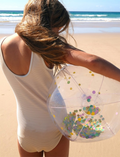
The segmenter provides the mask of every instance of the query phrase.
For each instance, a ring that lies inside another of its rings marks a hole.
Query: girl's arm
[[[115,66],[109,62],[97,56],[90,54],[86,53],[82,51],[81,50],[68,48],[67,51],[68,51],[68,55],[65,57],[65,61],[67,64],[71,64],[79,66],[82,66],[87,68],[94,72],[98,73],[105,76],[116,80],[120,82],[120,69],[119,69]]]

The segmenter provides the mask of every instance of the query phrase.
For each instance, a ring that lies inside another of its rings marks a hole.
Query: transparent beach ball
[[[120,129],[120,82],[114,80],[103,76],[93,72],[83,67],[70,65],[62,68],[55,77],[53,82],[49,91],[48,102],[48,109],[52,119],[58,128],[65,137],[72,141],[85,142],[90,142],[102,140],[109,138],[115,135]]]

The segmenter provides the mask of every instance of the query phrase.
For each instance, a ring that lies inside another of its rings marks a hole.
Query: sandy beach
[[[19,157],[17,147],[17,129],[16,110],[16,105],[14,96],[12,91],[0,67],[0,121],[0,157]],[[120,32],[117,33],[113,32],[113,33],[105,31],[108,27],[104,27],[105,29],[100,33],[95,33],[91,32],[87,33],[76,33],[73,35],[75,39],[77,42],[77,47],[80,49],[85,51],[85,52],[97,55],[106,59],[115,65],[120,68]],[[119,157],[120,155],[120,130],[113,138],[103,141],[91,143],[81,143],[71,142],[70,145],[70,152],[69,157]],[[74,40],[70,39],[71,44],[75,45]],[[4,36],[6,36],[5,33],[4,34],[0,34],[0,39]],[[76,25],[78,26],[76,27],[80,29],[80,26]],[[116,28],[120,28],[120,26]],[[102,25],[101,28],[102,30]]]

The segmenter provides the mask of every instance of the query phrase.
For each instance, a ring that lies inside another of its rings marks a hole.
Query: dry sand
[[[16,108],[15,99],[12,91],[2,72],[1,68],[0,71],[0,157],[19,157],[17,147],[17,127],[16,112]],[[111,62],[115,65],[119,67],[120,67],[120,34],[118,33],[102,33],[98,34],[78,34],[74,35],[75,38],[78,44],[78,48],[83,50],[86,52],[98,55],[106,59]],[[71,142],[70,145],[70,153],[69,157],[119,157],[120,155],[120,130],[113,138],[103,141],[92,143],[79,143]],[[71,40],[71,43],[74,44],[73,40]],[[0,36],[1,39],[3,37],[1,36]]]

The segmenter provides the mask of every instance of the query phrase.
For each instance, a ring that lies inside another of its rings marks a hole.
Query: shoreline
[[[72,21],[73,26],[76,27],[82,27],[80,28],[84,27],[88,27],[86,28],[91,27],[95,27],[93,28],[98,27],[100,28],[101,27],[105,28],[103,27],[107,28],[106,27],[108,28],[109,27],[120,27],[120,21],[116,21],[112,22],[114,21],[110,22],[100,21],[96,22],[95,20],[95,22],[91,22],[87,21],[86,22]]]
[[[120,33],[120,21],[116,22],[117,21],[113,22],[79,22],[71,21],[71,23],[69,27],[69,31],[72,35],[73,31],[74,28],[74,32],[75,34],[82,33]],[[8,34],[9,35],[14,33],[15,28],[18,23],[14,22],[16,23],[12,22],[14,23],[10,22],[0,22],[0,35],[4,34]]]
[[[75,34],[80,33],[120,33],[120,22],[72,22],[71,26],[70,27],[70,32],[72,32],[72,25],[74,29],[74,32]]]

